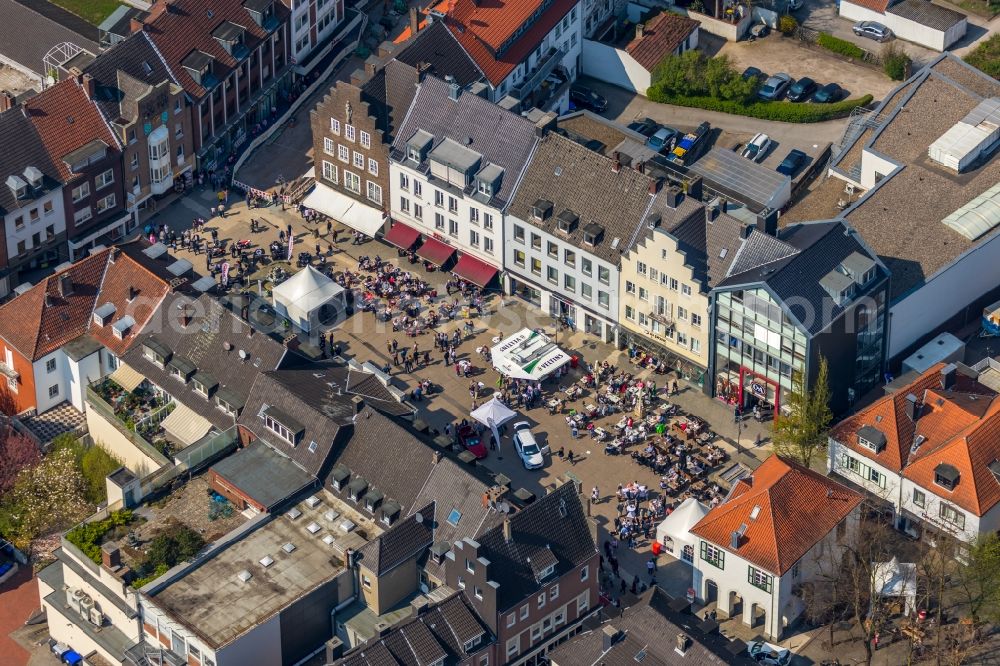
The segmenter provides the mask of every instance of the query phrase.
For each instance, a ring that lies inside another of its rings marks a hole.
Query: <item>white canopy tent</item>
[[[902,598],[904,606],[904,615],[909,616],[915,611],[917,586],[916,565],[912,563],[900,563],[894,556],[889,562],[877,563],[873,566],[872,573],[873,589],[878,597],[885,598]]]
[[[501,402],[495,393],[492,399],[471,412],[471,417],[490,428],[497,445],[497,450],[499,453],[501,440],[498,427],[517,416],[517,413],[509,408]]]
[[[690,496],[685,500],[659,524],[656,530],[656,540],[663,545],[667,553],[689,564],[693,563],[695,550],[696,538],[691,535],[690,529],[702,519],[709,511],[709,507]]]
[[[543,379],[570,361],[570,356],[556,345],[549,337],[538,331],[529,328],[525,328],[498,343],[491,348],[492,362],[495,369],[505,376],[516,379],[537,380]]]
[[[319,326],[326,313],[331,309],[339,310],[345,308],[344,288],[322,273],[310,266],[306,266],[303,270],[299,271],[273,289],[273,303],[278,314],[290,320],[295,326],[307,332]]]

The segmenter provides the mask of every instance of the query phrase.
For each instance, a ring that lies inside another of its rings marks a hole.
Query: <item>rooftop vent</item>
[[[992,97],[982,101],[968,114],[929,146],[928,151],[929,158],[944,167],[959,173],[965,171],[979,159],[983,151],[1000,139],[1000,97]]]
[[[290,520],[295,520],[301,516],[302,512],[297,508],[293,508],[287,512],[286,515]]]
[[[335,540],[333,536],[329,534],[326,534],[322,539],[323,542],[328,545],[332,545],[333,544]]]
[[[339,516],[338,512],[331,510],[329,510],[324,513],[324,519],[328,522],[334,522]]]
[[[266,556],[259,560],[260,565],[265,568],[269,567],[274,563],[274,559],[270,556]]]
[[[311,522],[307,525],[307,529],[311,534],[315,534],[321,530],[321,526],[315,522]]]
[[[313,495],[306,499],[306,504],[311,508],[315,508],[322,502],[317,496]]]
[[[282,550],[286,553],[290,554],[296,550],[296,546],[291,542],[287,542],[282,546]]]
[[[241,582],[246,583],[252,578],[252,573],[248,570],[241,570],[237,575],[237,577]]]

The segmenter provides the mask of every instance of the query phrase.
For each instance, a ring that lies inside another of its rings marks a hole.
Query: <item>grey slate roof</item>
[[[714,148],[690,167],[691,172],[701,176],[715,188],[736,198],[756,204],[762,207],[767,205],[778,191],[786,187],[790,178],[770,168],[749,160],[732,150],[718,148]]]
[[[40,75],[44,75],[43,58],[51,48],[65,42],[70,42],[95,55],[99,53],[97,28],[51,3],[28,0],[0,0],[0,54]]]
[[[704,631],[700,619],[689,612],[678,613],[669,607],[672,599],[658,587],[653,587],[635,604],[617,614],[610,608],[601,611],[601,622],[565,642],[550,653],[551,662],[559,666],[571,666],[577,664],[602,664],[606,666],[629,666],[653,664],[695,666],[717,666],[722,663],[737,666],[748,666],[755,663],[747,654],[745,647],[738,651],[732,651],[729,638],[719,633],[717,626],[705,625],[709,632]],[[683,656],[675,652],[676,635],[684,633],[692,640]],[[604,630],[611,627],[618,633],[609,650],[604,650]],[[641,651],[645,653],[642,658],[637,657]]]
[[[361,565],[372,571],[378,576],[384,575],[407,560],[416,557],[432,544],[434,536],[434,505],[427,505],[391,527],[378,537],[365,544],[358,552]]]
[[[616,265],[620,260],[621,254],[630,248],[645,222],[645,216],[653,198],[648,191],[657,182],[649,176],[632,169],[621,167],[617,173],[613,169],[614,161],[556,133],[549,132],[538,144],[509,210],[510,214],[549,233],[564,239],[584,251]],[[579,217],[576,229],[567,234],[558,229],[558,216],[567,208]],[[603,237],[594,247],[584,242],[584,229],[595,222],[604,229]],[[539,221],[532,216],[532,208],[539,199],[553,203],[551,212],[546,219]],[[615,238],[620,239],[616,248],[612,247]]]
[[[961,21],[966,20],[966,16],[961,13],[926,0],[903,0],[887,8],[885,13],[899,16],[936,30],[945,31]]]
[[[590,560],[597,551],[580,498],[573,483],[565,483],[554,491],[510,516],[511,541],[505,541],[503,525],[499,525],[481,534],[478,540],[481,546],[480,555],[491,562],[491,575],[499,585],[497,596],[497,609],[501,612],[518,604],[538,589],[538,582],[535,577],[531,562],[534,558],[555,556],[555,578],[560,576]]]
[[[441,661],[448,666],[460,663],[470,654],[478,652],[494,640],[487,627],[482,624],[461,594],[456,593],[434,606],[397,624],[383,637],[373,639],[356,647],[331,666],[424,666]],[[464,643],[480,638],[471,653],[465,652]]]
[[[121,101],[137,91],[128,89],[136,84],[156,85],[165,80],[176,82],[151,43],[145,30],[131,35],[103,53],[85,68],[85,72],[93,76],[97,85],[96,94],[96,101],[107,119],[112,122],[122,116]],[[121,80],[118,72],[126,74],[128,78]]]
[[[255,378],[244,408],[240,415],[239,423],[298,464],[316,478],[321,478],[325,475],[336,440],[349,432],[349,426],[343,434],[341,430],[350,425],[354,409],[350,396],[336,394],[325,384],[313,377],[309,365],[303,364],[298,367],[271,372],[262,372]],[[263,417],[265,411],[288,428],[302,427],[294,447],[270,431],[265,425]]]
[[[454,101],[449,98],[449,84],[429,75],[423,81],[400,129],[396,134],[393,146],[393,159],[404,159],[407,141],[420,129],[433,135],[435,146],[448,137],[483,155],[482,168],[491,163],[501,166],[505,172],[498,192],[494,192],[493,206],[505,208],[537,142],[534,124],[518,115],[505,110],[481,97],[465,92]],[[421,168],[427,170],[426,160]],[[472,192],[474,185],[466,190]]]
[[[770,237],[755,229],[741,249],[728,277],[719,286],[726,287],[764,283],[780,300],[793,303],[789,311],[811,333],[818,333],[831,320],[839,316],[845,307],[835,304],[821,284],[821,280],[855,252],[867,257],[873,258],[852,229],[841,220],[793,225],[780,230],[777,238]],[[885,276],[885,268],[879,263],[880,278]],[[812,311],[807,313],[802,310],[806,303]]]
[[[333,360],[310,362],[300,357],[291,358],[280,372],[274,373],[274,377],[283,384],[289,391],[301,396],[321,412],[334,418],[342,418],[345,401],[350,408],[353,396],[360,396],[367,404],[388,415],[403,417],[412,415],[416,409],[411,405],[400,401],[390,389],[382,384],[374,374]]]
[[[211,468],[230,484],[263,506],[269,511],[304,488],[316,481],[312,476],[289,458],[282,455],[259,440],[214,464]]]
[[[218,409],[213,392],[207,399],[195,391],[191,382],[184,384],[169,375],[169,368],[163,370],[145,357],[142,349],[145,342],[152,340],[193,363],[199,372],[208,374],[220,383],[216,390],[226,388],[246,402],[255,379],[260,373],[276,369],[283,361],[287,350],[280,342],[260,331],[248,336],[250,326],[224,307],[223,303],[205,294],[195,299],[180,292],[167,295],[161,306],[160,316],[152,317],[123,357],[125,363],[168,391],[174,398],[205,418],[221,431],[233,426],[233,417]],[[177,319],[178,305],[192,304],[194,314],[187,328],[182,328]],[[240,348],[248,353],[247,360],[242,362],[237,352]],[[223,346],[228,342],[232,348],[227,351]]]
[[[0,146],[4,146],[2,163],[4,170],[0,175],[0,214],[4,214],[30,204],[38,198],[60,186],[58,170],[52,161],[34,125],[19,108],[14,108],[0,115]],[[10,175],[17,175],[24,180],[23,171],[29,167],[35,167],[43,173],[42,186],[39,192],[30,194],[25,199],[17,200],[13,191],[4,183]]]
[[[484,74],[466,52],[458,43],[442,21],[435,21],[418,33],[417,37],[409,41],[395,57],[397,60],[413,67],[424,65],[428,67],[427,73],[442,80],[447,76],[453,76],[456,82],[463,87],[484,78]]]

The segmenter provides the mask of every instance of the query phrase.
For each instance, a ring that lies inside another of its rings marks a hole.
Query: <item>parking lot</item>
[[[852,63],[846,59],[818,48],[810,48],[795,38],[786,37],[773,31],[768,37],[754,41],[728,42],[719,49],[718,53],[729,57],[740,71],[752,65],[769,74],[785,72],[795,79],[808,76],[821,85],[832,82],[836,83],[846,90],[848,97],[858,97],[871,93],[877,101],[898,85],[877,69]]]

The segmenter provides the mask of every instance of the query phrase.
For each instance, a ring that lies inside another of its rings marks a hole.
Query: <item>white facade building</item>
[[[291,0],[291,30],[292,40],[291,51],[293,63],[302,63],[334,33],[344,17],[344,7],[343,0]]]

